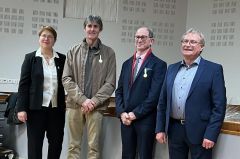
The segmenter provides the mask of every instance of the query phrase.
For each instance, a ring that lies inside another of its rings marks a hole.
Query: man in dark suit
[[[155,134],[156,113],[157,109],[157,104],[165,74],[167,67],[166,63],[158,58],[152,53],[151,46],[154,41],[153,37],[153,33],[149,28],[143,27],[138,29],[135,35],[135,43],[136,51],[133,56],[123,63],[120,77],[118,83],[118,87],[116,91],[116,106],[117,114],[121,119],[121,126],[122,148],[122,159],[135,159],[136,153],[137,149],[140,159],[151,159]]]
[[[189,29],[182,37],[181,44],[181,49],[183,57],[182,61],[169,66],[164,82],[159,100],[157,115],[156,138],[160,143],[166,143],[166,137],[168,134],[169,154],[171,159],[188,159],[188,154],[190,150],[191,159],[212,159],[212,149],[217,140],[224,119],[226,106],[226,92],[222,66],[218,64],[203,59],[200,55],[204,47],[205,41],[202,33],[193,29]]]

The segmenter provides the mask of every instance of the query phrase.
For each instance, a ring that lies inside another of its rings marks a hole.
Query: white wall
[[[239,148],[240,142],[240,137],[235,135],[221,134],[219,135],[218,141],[213,153],[214,155],[213,159],[235,159],[239,158],[240,154]]]

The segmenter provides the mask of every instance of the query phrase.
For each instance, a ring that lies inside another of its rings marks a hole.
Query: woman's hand
[[[17,115],[19,120],[25,123],[27,120],[27,113],[24,111],[20,111],[22,112],[18,112]]]

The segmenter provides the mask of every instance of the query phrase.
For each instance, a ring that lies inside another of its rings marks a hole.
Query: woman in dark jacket
[[[65,116],[65,94],[63,86],[61,80],[63,69],[65,61],[65,55],[59,53],[54,51],[53,47],[55,43],[57,38],[57,34],[53,27],[47,26],[43,26],[39,32],[39,43],[40,47],[35,51],[31,53],[26,54],[21,70],[21,74],[18,91],[18,99],[16,107],[18,119],[27,124],[28,150],[28,159],[42,159],[42,149],[45,133],[48,140],[48,159],[59,159],[61,154],[63,138],[64,134]]]

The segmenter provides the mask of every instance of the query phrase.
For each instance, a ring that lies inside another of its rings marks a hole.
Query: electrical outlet
[[[0,84],[18,84],[19,82],[19,80],[17,79],[10,79],[4,78],[0,78]]]
[[[7,84],[12,84],[13,83],[12,79],[7,79]]]
[[[5,78],[0,78],[0,83],[2,84],[6,84],[7,83],[7,79]]]
[[[17,79],[0,78],[0,92],[17,92],[18,84],[19,80]]]
[[[18,79],[14,79],[13,82],[14,84],[18,84],[19,82],[19,80]]]

